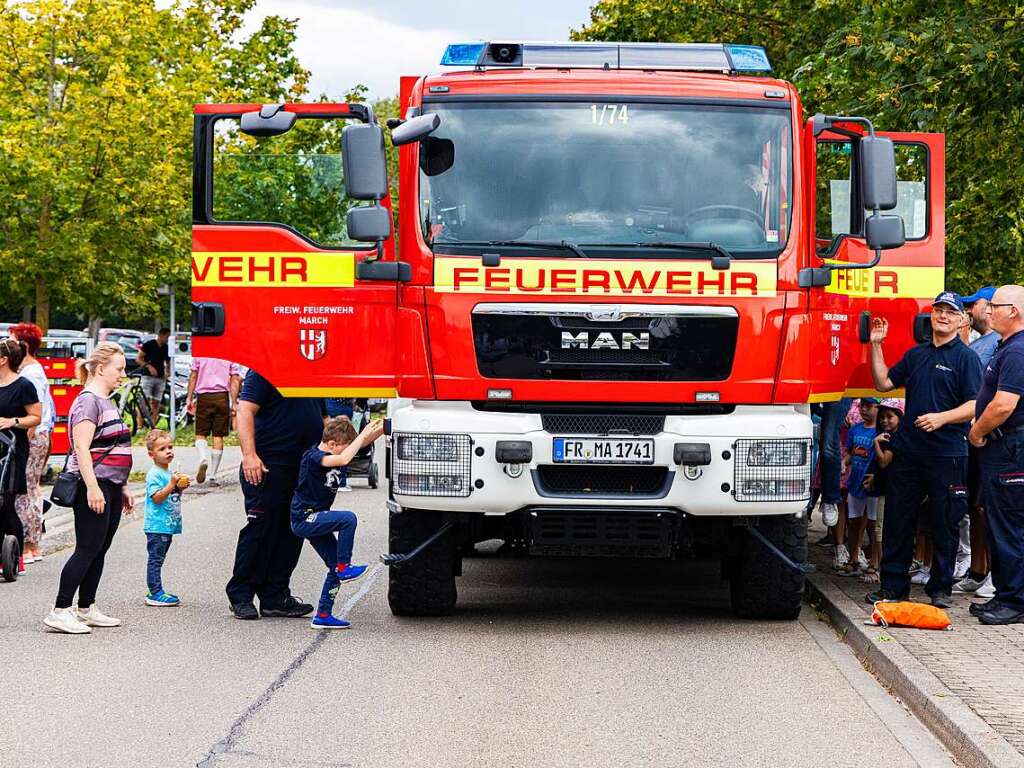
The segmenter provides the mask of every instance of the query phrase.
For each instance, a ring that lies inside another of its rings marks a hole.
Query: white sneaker
[[[352,488],[351,487],[346,485],[338,488],[338,492],[351,492]]]
[[[986,582],[987,578],[980,581],[974,579],[969,576],[965,576],[954,584],[952,591],[953,593],[962,594],[976,593],[978,589],[982,587]]]
[[[842,544],[840,544],[835,547],[835,553],[833,561],[833,567],[836,569],[844,568],[849,562],[850,558],[849,552],[846,546]]]
[[[80,608],[76,609],[78,619],[91,627],[113,627],[120,626],[122,622],[120,619],[107,616],[100,611],[95,603],[89,607],[88,611],[83,612]]]
[[[838,505],[834,503],[824,503],[823,501],[820,508],[823,521],[827,527],[832,527],[836,525],[838,521]]]
[[[861,550],[858,555],[858,566],[861,570],[865,570],[870,566],[867,560],[863,550]]]
[[[926,569],[922,568],[922,569],[912,572],[910,580],[912,584],[919,585],[926,585],[930,578],[930,569]]]
[[[71,608],[59,609],[54,608],[51,612],[43,621],[45,625],[60,632],[71,634],[79,634],[90,633],[91,630],[89,626],[78,620],[76,613]]]
[[[996,594],[994,586],[992,582],[991,572],[979,588],[974,593],[976,597],[990,598],[994,598]]]
[[[966,577],[970,569],[970,558],[969,556],[965,558],[959,558],[956,560],[953,577],[956,582]]]

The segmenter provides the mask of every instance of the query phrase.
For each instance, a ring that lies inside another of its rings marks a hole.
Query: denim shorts
[[[141,389],[145,397],[149,400],[161,400],[165,391],[166,383],[166,379],[162,377],[141,376]]]

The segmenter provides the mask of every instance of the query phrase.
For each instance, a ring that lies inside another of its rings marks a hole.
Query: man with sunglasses
[[[1001,624],[1024,623],[1024,401],[1020,398],[1024,391],[1024,286],[1004,285],[997,289],[989,304],[992,326],[1003,338],[985,369],[982,386],[977,398],[975,420],[969,432],[969,441],[979,449],[983,503],[986,511],[995,597],[987,602],[971,605],[971,612],[984,624]]]
[[[968,509],[968,491],[966,486],[968,422],[972,419],[981,377],[980,358],[958,337],[964,309],[960,295],[946,290],[934,299],[931,318],[932,341],[912,347],[891,369],[885,363],[882,345],[888,333],[888,320],[876,317],[871,321],[871,369],[876,389],[882,393],[905,386],[906,412],[900,428],[892,442],[893,462],[890,466],[879,590],[865,596],[867,602],[908,599],[910,592],[910,573],[919,511],[927,497],[934,546],[930,577],[924,588],[934,606],[950,607],[954,567],[959,537],[959,524]]]

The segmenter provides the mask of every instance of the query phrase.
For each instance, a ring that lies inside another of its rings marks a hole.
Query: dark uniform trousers
[[[930,575],[925,591],[930,595],[951,593],[955,560],[959,538],[959,522],[968,511],[968,491],[966,485],[967,457],[943,457],[897,452],[888,470],[882,554],[880,572],[881,587],[900,596],[909,596],[911,585],[909,571],[912,562],[919,515],[923,508],[930,517],[929,525],[933,538],[933,557]],[[926,496],[929,501],[927,506],[921,507]]]
[[[232,578],[225,589],[231,603],[251,602],[258,595],[262,607],[275,608],[285,603],[290,595],[289,581],[301,555],[302,539],[292,533],[290,523],[290,506],[298,478],[298,466],[270,465],[260,485],[249,484],[239,470],[247,519],[246,525],[239,532]]]
[[[1000,439],[990,438],[979,454],[981,471],[982,493],[980,501],[985,508],[991,561],[992,579],[998,601],[1017,610],[1024,610],[1024,432],[1008,433]]]

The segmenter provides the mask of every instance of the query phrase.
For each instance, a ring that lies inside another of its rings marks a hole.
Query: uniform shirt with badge
[[[991,360],[985,368],[982,384],[977,396],[976,402],[975,419],[979,418],[994,397],[997,391],[1003,391],[1020,396],[1024,395],[1024,331],[1019,331],[1001,342]],[[1014,430],[1024,427],[1024,397],[1018,401],[1016,408],[1002,424],[1001,428]]]
[[[915,425],[916,419],[924,414],[948,411],[976,398],[981,382],[981,362],[976,354],[957,336],[939,347],[931,343],[921,344],[908,350],[900,361],[889,369],[889,378],[895,387],[906,387],[906,410],[899,429],[893,439],[893,450],[908,454],[954,457],[967,455],[967,436],[969,424],[948,424],[932,432],[925,432]]]
[[[322,399],[310,398],[284,398],[272,384],[251,369],[244,379],[238,399],[260,406],[255,415],[255,446],[257,454],[266,465],[297,467],[304,453],[310,446],[319,445],[323,429],[324,407]]]
[[[309,511],[322,511],[330,509],[338,490],[344,483],[344,474],[341,468],[331,468],[323,466],[322,460],[331,454],[320,449],[318,445],[311,448],[304,453],[301,460],[298,479],[291,506],[292,517],[304,518]]]

